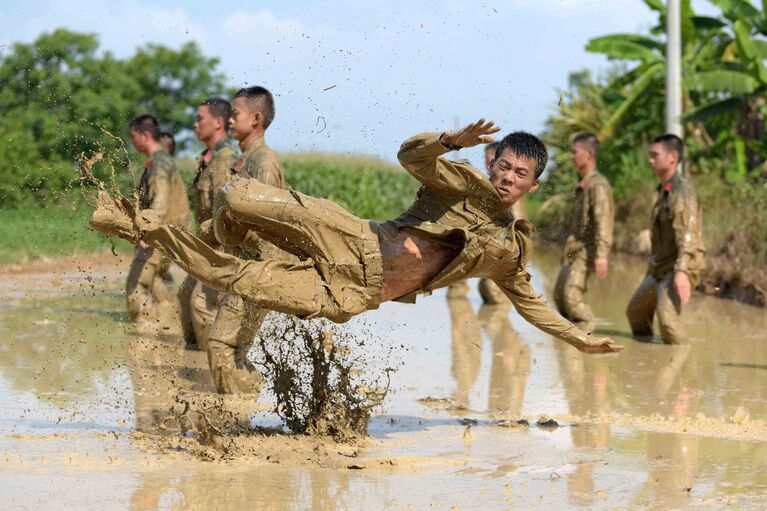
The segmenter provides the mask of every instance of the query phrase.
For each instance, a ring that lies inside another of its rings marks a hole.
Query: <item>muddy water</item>
[[[390,396],[370,422],[371,439],[364,445],[344,446],[277,435],[240,438],[240,455],[226,459],[200,456],[192,447],[194,440],[165,441],[179,436],[169,418],[180,388],[185,395],[208,395],[212,389],[203,354],[182,349],[175,324],[159,325],[156,334],[129,331],[120,290],[124,275],[114,270],[85,269],[7,278],[0,287],[0,491],[4,508],[29,509],[369,509],[544,509],[548,507],[594,509],[738,508],[763,510],[767,492],[767,354],[765,310],[696,295],[684,318],[692,341],[687,347],[643,344],[630,341],[622,309],[642,273],[641,262],[616,259],[607,282],[594,283],[588,294],[598,318],[598,331],[628,345],[619,356],[588,357],[530,327],[508,308],[481,306],[475,283],[467,298],[447,301],[443,291],[419,300],[416,306],[390,304],[353,320],[346,328],[369,339],[366,345],[380,365],[364,368],[371,373],[395,365]],[[266,395],[259,402],[232,400],[228,403],[246,424],[276,425]],[[534,278],[542,292],[549,293],[556,275],[557,257],[543,254],[534,260]],[[537,426],[540,415],[556,418],[559,427]]]

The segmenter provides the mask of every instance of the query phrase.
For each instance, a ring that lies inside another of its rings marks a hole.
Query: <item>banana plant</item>
[[[659,14],[659,24],[646,35],[621,33],[594,38],[588,42],[585,50],[606,55],[612,61],[633,62],[626,73],[609,85],[608,90],[619,90],[623,99],[617,105],[598,133],[599,137],[604,140],[613,136],[617,128],[625,123],[626,118],[642,108],[642,98],[665,95],[665,36],[665,24],[666,8],[662,0],[645,0],[646,4]],[[725,23],[715,18],[695,15],[689,0],[683,0],[681,8],[683,51],[683,75],[709,70],[712,61],[723,49],[723,42],[729,42],[724,31]],[[691,101],[689,97],[684,100],[689,105]]]

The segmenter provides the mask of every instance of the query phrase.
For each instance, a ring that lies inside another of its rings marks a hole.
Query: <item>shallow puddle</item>
[[[50,275],[13,276],[0,286],[0,490],[6,507],[20,509],[420,509],[544,509],[548,507],[594,509],[763,509],[767,491],[767,345],[764,338],[767,317],[763,309],[697,295],[683,316],[692,342],[684,347],[640,343],[630,340],[622,309],[644,273],[641,261],[615,258],[607,282],[593,281],[588,297],[598,318],[597,333],[611,336],[628,347],[617,356],[587,356],[538,331],[504,306],[482,306],[475,281],[467,298],[446,300],[444,290],[419,300],[417,306],[390,304],[355,319],[344,327],[363,337],[376,365],[362,369],[372,373],[393,366],[392,391],[370,422],[370,440],[363,446],[347,446],[280,435],[240,439],[247,455],[209,461],[190,453],[191,438],[180,439],[168,418],[180,392],[206,396],[212,389],[204,353],[182,349],[176,325],[159,325],[159,335],[140,335],[129,331],[121,290],[123,274],[82,268]],[[247,424],[271,426],[278,424],[265,395],[259,404],[236,398],[227,402]],[[542,254],[534,262],[534,283],[548,294],[556,276],[558,257]],[[542,414],[557,421],[546,426],[535,423]]]

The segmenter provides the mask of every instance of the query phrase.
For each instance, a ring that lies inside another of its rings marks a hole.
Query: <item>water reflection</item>
[[[5,306],[0,314],[0,372],[14,391],[33,394],[42,401],[63,409],[77,402],[95,397],[109,381],[115,368],[119,366],[124,358],[124,354],[119,347],[123,332],[122,325],[114,320],[120,316],[115,312],[113,300],[105,299],[96,308],[91,305],[92,299],[68,297],[36,301],[22,301],[13,306]]]
[[[494,416],[516,416],[520,413],[524,399],[526,381],[530,368],[530,349],[521,342],[509,319],[510,305],[491,305],[483,304],[476,314],[469,300],[465,296],[447,299],[451,324],[451,373],[457,387],[452,399],[467,408],[469,403],[469,393],[475,385],[480,372],[484,340],[482,335],[483,330],[489,341],[491,358],[487,410]]]

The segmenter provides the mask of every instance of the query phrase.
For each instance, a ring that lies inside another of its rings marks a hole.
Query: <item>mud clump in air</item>
[[[382,403],[389,388],[391,368],[387,368],[376,376],[367,370],[373,365],[366,357],[365,341],[325,320],[304,321],[294,317],[274,314],[262,328],[255,340],[254,361],[265,378],[267,389],[273,393],[276,400],[275,411],[293,433],[333,437],[338,442],[350,441],[366,435],[371,410]]]

